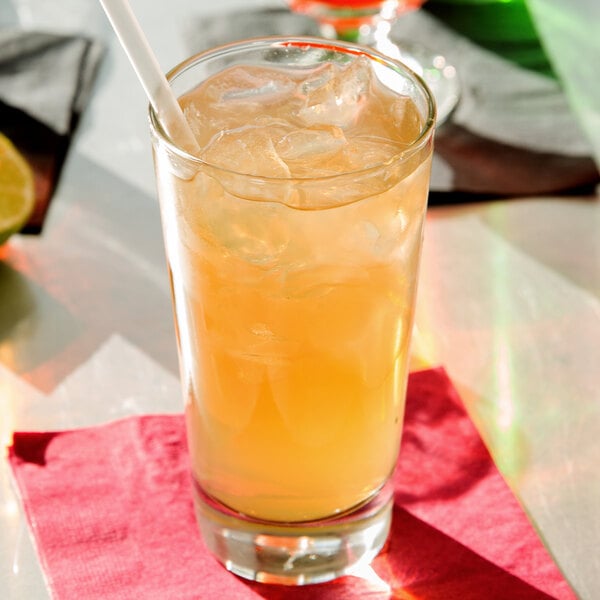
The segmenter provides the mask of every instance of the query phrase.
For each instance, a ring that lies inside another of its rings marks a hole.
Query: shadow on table
[[[43,365],[61,354],[78,334],[81,327],[75,317],[57,300],[36,283],[4,262],[0,261],[0,361],[12,371],[27,380],[34,379],[37,386],[44,389],[53,387],[54,381],[48,381],[49,373]]]

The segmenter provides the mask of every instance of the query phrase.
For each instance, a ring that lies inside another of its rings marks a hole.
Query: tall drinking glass
[[[391,509],[390,476],[396,463],[402,428],[408,355],[428,187],[435,109],[431,94],[419,78],[403,66],[372,50],[341,42],[302,38],[270,38],[237,43],[191,57],[167,75],[202,149],[199,156],[190,155],[168,138],[151,110],[150,122],[165,243],[171,280],[197,517],[206,545],[227,568],[244,577],[265,582],[300,584],[330,580],[375,557],[389,532]]]

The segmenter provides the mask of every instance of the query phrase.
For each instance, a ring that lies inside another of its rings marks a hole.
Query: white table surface
[[[569,582],[582,600],[600,599],[600,200],[596,197],[571,198],[550,197],[435,207],[429,209],[414,344],[415,364],[443,365],[456,385],[491,452]],[[0,309],[0,440],[6,446],[13,430],[58,429],[105,422],[122,416],[151,412],[179,412],[181,407],[171,310],[146,121],[146,99],[98,4],[92,0],[22,0],[21,17],[37,3],[39,10],[27,13],[30,27],[89,32],[108,46],[91,99],[72,147],[42,236],[14,236],[0,261],[0,297],[17,299],[8,310]],[[4,460],[0,468],[0,597],[12,600],[49,598],[48,591]],[[131,3],[165,71],[188,54],[181,31],[189,15],[250,5],[236,0],[151,2],[136,0]],[[6,5],[0,12],[4,24],[17,17]],[[276,1],[254,4],[282,6]]]

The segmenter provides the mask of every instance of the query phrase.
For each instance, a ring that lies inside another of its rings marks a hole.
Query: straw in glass
[[[162,127],[170,138],[180,147],[192,154],[198,154],[199,148],[196,140],[145,36],[127,0],[99,0],[141,83]]]

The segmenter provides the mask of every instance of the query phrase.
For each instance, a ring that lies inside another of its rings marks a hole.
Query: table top
[[[496,462],[578,596],[587,600],[600,598],[600,479],[598,472],[600,416],[600,200],[596,197],[546,197],[431,207],[428,213],[413,349],[413,367],[443,364],[457,387]],[[42,236],[15,236],[0,252],[0,440],[5,447],[13,430],[61,429],[101,423],[132,414],[181,411],[175,339],[146,120],[146,99],[99,6],[73,1],[32,17],[31,25],[83,30],[105,41],[107,50],[94,92],[71,149]],[[46,586],[5,461],[0,466],[0,584],[5,599],[49,598]],[[185,57],[187,52],[179,30],[191,5],[198,13],[211,11],[210,4],[176,0],[164,4],[137,0],[132,4],[165,70]],[[220,0],[219,9],[246,6],[238,0]],[[257,6],[282,3],[256,2]]]

